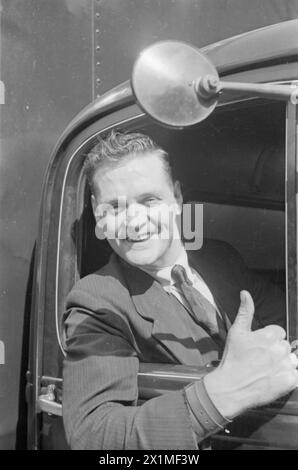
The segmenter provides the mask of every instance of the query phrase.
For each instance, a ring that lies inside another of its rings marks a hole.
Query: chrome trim
[[[37,400],[38,412],[43,412],[47,413],[51,415],[60,416],[62,417],[62,404],[49,400],[46,395],[40,395]]]
[[[139,372],[138,375],[138,377],[153,377],[166,379],[168,378],[173,379],[188,380],[200,380],[201,376],[202,375],[192,375],[182,374],[178,375],[172,374],[164,374],[160,372],[161,373],[153,373]]]

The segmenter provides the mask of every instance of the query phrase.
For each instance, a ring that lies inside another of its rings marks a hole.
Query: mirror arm
[[[228,92],[242,92],[250,96],[260,97],[272,99],[288,101],[290,98],[294,104],[298,102],[298,86],[289,85],[261,84],[221,81],[214,75],[207,75],[195,81],[194,85],[195,91],[198,97],[205,100],[208,100],[221,93]]]
[[[234,82],[221,80],[213,63],[197,49],[191,45],[177,41],[160,41],[146,48],[140,55],[134,64],[131,83],[134,96],[142,109],[156,121],[169,127],[182,128],[195,125],[207,118],[213,111],[217,105],[220,94],[231,96],[236,93],[236,100],[240,97],[255,98],[259,97],[274,100],[285,101],[294,105],[298,104],[298,86],[294,81],[292,84],[252,83]]]

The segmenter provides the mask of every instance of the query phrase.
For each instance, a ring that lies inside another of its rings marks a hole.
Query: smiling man
[[[171,265],[177,260],[177,253],[182,252],[183,247],[175,217],[181,213],[182,199],[179,182],[172,182],[164,152],[148,150],[143,152],[142,158],[136,158],[135,154],[131,153],[125,158],[120,159],[116,167],[114,160],[105,165],[104,169],[100,168],[90,178],[93,187],[92,204],[97,223],[98,235],[107,238],[112,248],[119,256],[130,264],[144,268],[160,268]]]
[[[201,250],[187,252],[180,235],[182,204],[180,185],[173,179],[168,155],[147,136],[140,134],[124,134],[112,132],[106,139],[99,142],[86,158],[85,169],[92,193],[92,204],[96,222],[96,235],[107,240],[114,251],[107,265],[78,282],[68,296],[64,323],[67,349],[67,356],[64,363],[64,386],[63,411],[66,434],[73,449],[196,449],[205,438],[223,429],[228,422],[250,407],[266,404],[293,389],[297,384],[297,359],[292,353],[281,324],[284,317],[284,304],[274,290],[249,272],[238,253],[222,242],[205,241]],[[137,376],[140,362],[179,364],[203,366],[213,361],[220,361],[219,366],[205,377],[180,390],[165,394],[138,405]]]

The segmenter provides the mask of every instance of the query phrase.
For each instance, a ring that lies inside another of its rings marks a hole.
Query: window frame
[[[298,138],[297,119],[298,115],[297,106],[289,101],[287,104],[286,115],[286,176],[285,196],[286,210],[286,288],[287,298],[287,337],[290,342],[294,341],[298,339],[298,294],[297,261],[298,237],[297,219],[298,215],[298,203],[297,198],[298,186],[297,182],[298,168]]]

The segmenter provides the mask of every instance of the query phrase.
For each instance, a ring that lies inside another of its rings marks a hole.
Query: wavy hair
[[[94,180],[94,176],[99,168],[108,165],[113,166],[124,161],[124,159],[139,156],[143,156],[149,152],[157,152],[162,162],[164,170],[169,178],[170,183],[172,184],[174,180],[172,170],[168,153],[160,147],[147,135],[140,133],[124,133],[113,131],[104,139],[99,138],[99,142],[93,147],[87,155],[83,168],[87,178],[92,193],[95,194]]]

